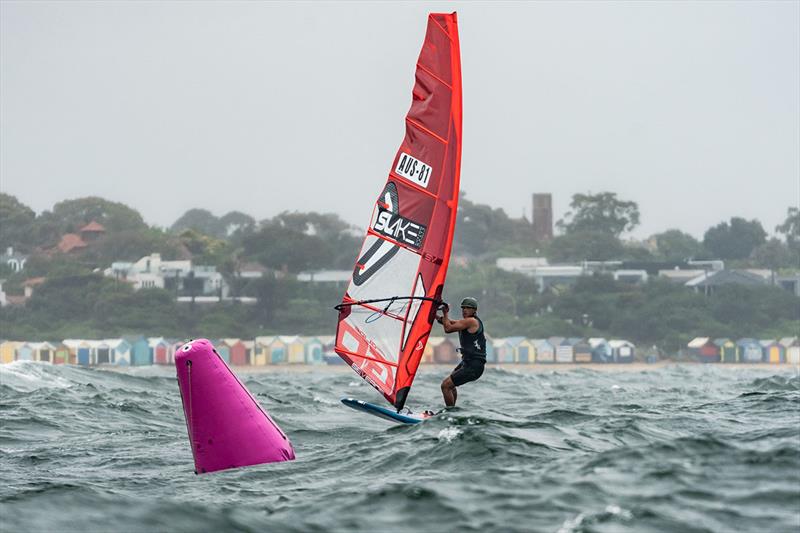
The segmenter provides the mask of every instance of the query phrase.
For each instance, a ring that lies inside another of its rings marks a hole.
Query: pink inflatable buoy
[[[188,341],[175,353],[175,363],[186,422],[195,464],[195,473],[199,474],[240,467],[295,459],[294,451],[288,438],[216,352],[210,341],[203,339]]]

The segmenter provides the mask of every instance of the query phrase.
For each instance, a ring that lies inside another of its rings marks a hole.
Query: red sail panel
[[[371,220],[340,309],[335,350],[355,371],[382,393],[387,400],[399,409],[404,405],[428,339],[446,275],[452,243],[459,192],[462,102],[460,56],[456,14],[429,14],[425,39],[417,62],[411,107],[405,119],[406,134],[390,168],[388,178],[375,203]]]

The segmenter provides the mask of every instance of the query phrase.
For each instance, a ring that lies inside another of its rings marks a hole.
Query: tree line
[[[139,333],[177,337],[251,337],[276,333],[333,334],[337,315],[331,307],[340,301],[345,286],[301,283],[293,275],[304,270],[351,268],[362,241],[362,229],[353,227],[334,214],[286,212],[262,221],[236,211],[218,217],[204,209],[190,209],[168,229],[147,225],[137,211],[123,204],[94,197],[59,202],[51,210],[38,214],[8,194],[0,194],[0,250],[9,246],[31,255],[24,271],[16,274],[3,267],[4,290],[21,293],[24,280],[41,275],[48,279],[25,305],[0,309],[2,337],[28,339],[97,338]],[[653,247],[631,246],[620,238],[638,225],[640,213],[635,202],[621,200],[613,193],[575,194],[568,213],[558,223],[559,235],[549,242],[535,242],[529,221],[509,217],[503,210],[472,202],[462,194],[454,242],[454,255],[470,258],[465,267],[452,261],[444,297],[455,301],[469,294],[481,300],[481,312],[492,335],[623,337],[673,352],[695,335],[768,338],[791,335],[800,329],[800,299],[779,288],[724,286],[708,297],[658,279],[633,287],[602,275],[582,278],[575,286],[539,292],[532,278],[496,269],[493,261],[500,256],[545,256],[551,263],[590,260],[626,260],[653,261],[722,258],[731,266],[780,269],[800,266],[800,217],[797,208],[788,208],[786,219],[770,238],[759,221],[735,217],[707,229],[701,241],[674,228],[652,236]],[[101,276],[112,261],[134,261],[155,251],[167,259],[191,258],[197,264],[215,265],[225,276],[235,294],[258,297],[258,305],[221,304],[206,306],[177,303],[171,291],[158,289],[133,291],[129,284]],[[52,251],[62,234],[76,231],[93,219],[106,227],[106,235],[78,254],[62,254]],[[267,273],[260,279],[243,279],[235,275],[251,263],[262,265]]]

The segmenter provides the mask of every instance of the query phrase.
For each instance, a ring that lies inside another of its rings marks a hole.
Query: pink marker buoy
[[[195,473],[199,474],[252,465],[296,459],[294,451],[288,438],[231,370],[206,338],[187,342],[176,352],[175,363],[186,422],[195,464]]]

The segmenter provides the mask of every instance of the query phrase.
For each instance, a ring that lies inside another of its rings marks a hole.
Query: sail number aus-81
[[[428,165],[424,163],[404,152],[401,152],[395,171],[399,175],[423,187],[427,188],[432,174],[432,168]]]

